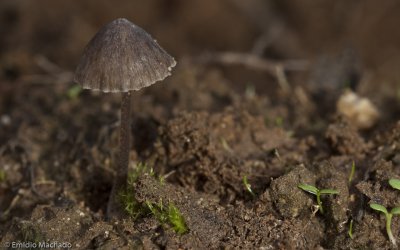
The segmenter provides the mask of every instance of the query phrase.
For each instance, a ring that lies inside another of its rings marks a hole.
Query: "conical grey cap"
[[[137,90],[151,85],[158,81],[162,80],[171,74],[170,71],[176,64],[175,60],[164,50],[156,42],[146,31],[124,18],[119,18],[104,26],[92,39],[85,48],[83,55],[75,73],[74,81],[80,84],[83,88],[87,89],[100,90],[104,92],[124,92],[132,90]]]

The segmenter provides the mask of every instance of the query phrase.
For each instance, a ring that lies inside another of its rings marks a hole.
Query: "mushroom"
[[[151,85],[158,81],[162,80],[171,74],[170,71],[176,65],[176,61],[163,49],[158,44],[146,31],[124,18],[119,18],[109,23],[99,30],[87,45],[75,73],[74,81],[81,85],[85,89],[97,90],[104,92],[122,92],[121,117],[119,144],[119,154],[115,177],[107,209],[107,214],[109,217],[115,208],[117,192],[126,185],[127,174],[128,170],[130,146],[130,124],[131,102],[131,92]]]

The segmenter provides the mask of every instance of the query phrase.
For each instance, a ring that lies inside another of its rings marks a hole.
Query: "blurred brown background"
[[[328,54],[338,55],[346,48],[351,48],[355,52],[367,78],[368,84],[364,86],[364,92],[374,93],[378,88],[380,92],[390,95],[397,92],[400,75],[398,68],[400,64],[400,33],[398,28],[400,3],[394,0],[380,1],[333,1],[291,0],[277,1],[249,0],[245,1],[235,0],[148,0],[144,1],[132,0],[109,1],[101,0],[70,1],[52,0],[1,0],[0,5],[0,74],[2,79],[8,81],[26,74],[38,73],[41,69],[37,67],[37,55],[43,56],[61,68],[73,71],[86,43],[102,25],[118,17],[125,17],[144,28],[156,38],[163,47],[178,59],[198,55],[207,51],[229,51],[246,52],[257,51],[267,58],[274,59],[306,59],[312,61]]]
[[[264,31],[279,26],[281,30],[274,42],[274,49],[283,54],[308,57],[347,46],[354,46],[367,66],[372,67],[397,61],[399,56],[400,34],[398,28],[400,3],[394,0],[380,1],[314,1],[310,0],[292,1],[272,1],[252,0],[248,1],[230,0],[149,0],[145,1],[131,0],[108,1],[102,0],[69,1],[53,0],[2,0],[0,4],[1,30],[1,56],[3,64],[7,57],[15,57],[17,53],[44,54],[61,65],[71,67],[75,65],[84,45],[102,25],[118,17],[125,17],[149,31],[165,47],[178,57],[207,50],[230,50],[249,51],[257,38]],[[291,51],[279,51],[279,47],[289,43],[285,48]]]

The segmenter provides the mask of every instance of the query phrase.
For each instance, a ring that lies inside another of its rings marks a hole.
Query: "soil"
[[[388,179],[400,177],[400,145],[399,98],[400,34],[397,29],[399,5],[395,0],[379,4],[373,0],[362,3],[297,1],[249,1],[248,5],[234,0],[152,1],[120,1],[118,5],[105,0],[70,2],[49,0],[27,1],[3,0],[0,7],[0,247],[14,249],[13,243],[26,243],[21,248],[35,248],[34,244],[44,242],[58,244],[52,248],[93,249],[396,249],[386,235],[384,215],[371,209],[369,204],[376,203],[392,209],[400,204],[400,192],[389,186]],[[130,171],[134,172],[139,163],[144,163],[156,174],[143,173],[130,187],[134,199],[143,206],[148,203],[174,204],[181,214],[189,231],[177,234],[169,223],[162,223],[148,210],[135,218],[127,214],[120,220],[106,220],[106,211],[117,160],[120,95],[99,93],[79,89],[72,81],[73,72],[85,44],[101,26],[116,17],[126,17],[149,31],[167,51],[174,55],[178,63],[171,77],[133,94],[132,109]],[[253,53],[263,60],[308,60],[307,68],[295,71],[286,68],[284,77],[269,70],[255,68],[245,62],[240,64],[204,62],[202,55],[212,56],[217,51]],[[359,127],[356,118],[343,115],[336,108],[337,101],[348,89],[372,103],[380,115],[369,128]],[[316,197],[298,188],[301,183],[337,190],[339,195],[322,195],[323,214],[318,210]],[[393,216],[392,227],[394,237],[400,242],[400,217]],[[269,38],[261,53],[251,47],[267,34]],[[350,179],[353,163],[355,167],[354,176]],[[252,191],[244,183],[245,176]],[[352,238],[348,235],[352,223]]]

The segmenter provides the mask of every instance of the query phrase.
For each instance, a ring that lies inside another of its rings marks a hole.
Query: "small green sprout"
[[[124,210],[128,213],[130,217],[131,217],[135,220],[145,213],[143,212],[145,211],[140,203],[135,199],[134,194],[132,191],[124,191],[126,192],[121,191],[119,194],[119,197],[120,201],[123,205]]]
[[[156,217],[157,220],[162,224],[169,223],[176,233],[181,234],[186,233],[188,229],[184,219],[177,207],[170,203],[166,206],[164,206],[161,200],[158,204],[147,201],[142,203],[136,200],[133,188],[134,184],[140,176],[146,173],[155,178],[157,178],[154,170],[143,163],[138,163],[133,171],[128,174],[128,184],[125,190],[121,190],[119,193],[119,197],[120,201],[123,206],[124,210],[135,220],[149,212]],[[164,181],[165,181],[163,177],[159,177],[160,184],[162,185]]]
[[[351,171],[349,177],[349,183],[351,183],[354,177],[355,171],[356,165],[355,167],[355,162],[354,161],[352,162]]]
[[[321,213],[322,215],[324,212],[322,205],[321,196],[322,195],[327,195],[338,194],[340,193],[336,190],[332,189],[319,189],[313,186],[306,184],[300,184],[299,183],[298,188],[302,189],[302,190],[310,193],[316,195],[317,199],[317,206],[319,210]]]
[[[221,138],[221,142],[222,146],[227,152],[232,153],[233,153],[233,150],[232,149],[224,138]]]
[[[152,169],[149,170],[146,164],[142,163],[138,163],[135,168],[132,172],[128,173],[128,184],[126,188],[126,190],[121,190],[118,194],[119,199],[125,211],[135,220],[140,216],[145,214],[145,209],[140,202],[139,202],[135,199],[134,194],[133,186],[139,177],[140,176],[146,172],[150,172],[150,175],[154,174]]]
[[[157,203],[152,203],[148,201],[146,201],[146,205],[150,211],[155,217],[162,225],[166,224],[170,224],[173,229],[176,233],[181,235],[187,232],[188,230],[186,223],[182,215],[179,210],[175,205],[170,202],[167,207],[164,206],[161,200],[160,201],[157,205]]]
[[[5,181],[6,179],[6,175],[5,171],[1,170],[0,171],[0,183]]]
[[[353,239],[353,219],[350,220],[350,221],[348,234],[351,239]]]
[[[277,148],[275,148],[270,151],[271,157],[273,155],[275,157],[280,161],[282,161],[281,156],[280,158],[280,154]]]
[[[256,196],[251,187],[251,184],[248,183],[248,180],[246,175],[244,176],[243,177],[243,183],[246,190],[254,197]]]
[[[67,91],[67,95],[69,99],[75,99],[79,96],[83,89],[78,85],[74,85],[70,87]]]
[[[391,179],[390,178],[389,183],[392,188],[400,190],[400,180],[398,179]]]
[[[23,240],[26,242],[30,242],[38,244],[39,242],[43,241],[43,237],[44,238],[39,228],[31,223],[32,222],[22,222],[20,226],[21,233],[22,239]]]
[[[374,210],[381,212],[385,214],[386,224],[386,229],[389,239],[395,247],[397,245],[394,237],[391,230],[391,223],[393,215],[399,215],[400,213],[400,207],[397,207],[393,208],[389,213],[388,211],[384,206],[375,203],[369,204],[371,205],[369,206]]]
[[[283,117],[278,116],[278,117],[275,118],[275,125],[279,127],[282,127],[284,123],[284,121]]]
[[[187,229],[186,223],[182,215],[176,206],[175,206],[171,203],[169,203],[168,208],[168,218],[175,232],[179,234],[183,234],[187,232],[188,228]]]

